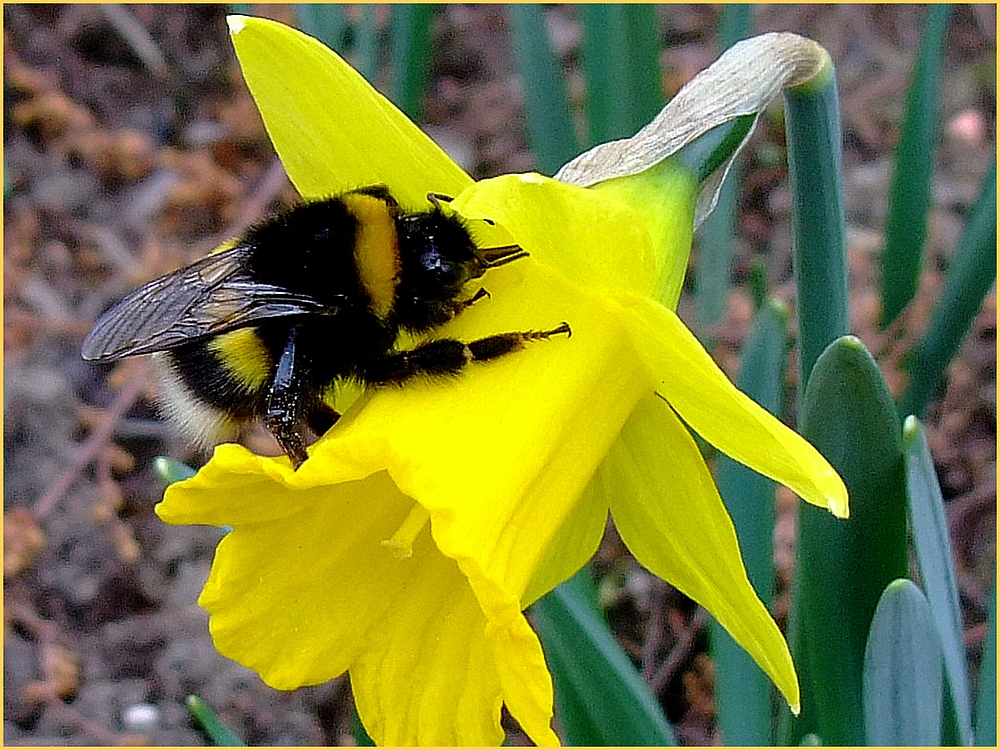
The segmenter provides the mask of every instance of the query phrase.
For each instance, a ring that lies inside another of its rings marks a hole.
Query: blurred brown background
[[[182,705],[185,694],[198,693],[250,744],[341,744],[351,741],[347,680],[282,694],[215,652],[196,601],[220,533],[217,529],[166,527],[151,512],[163,489],[150,468],[156,454],[200,462],[156,417],[142,360],[97,368],[80,360],[79,344],[101,310],[140,283],[191,261],[275,206],[295,200],[240,76],[228,38],[223,5],[4,5],[4,740],[6,744],[202,744]],[[904,382],[897,358],[918,338],[941,285],[940,269],[954,248],[995,145],[996,6],[956,6],[945,50],[941,143],[935,155],[933,206],[921,296],[891,337],[877,331],[877,266],[892,154],[923,15],[921,6],[758,6],[757,31],[790,30],[812,37],[828,48],[837,66],[841,90],[853,329],[881,361],[894,390]],[[995,293],[991,293],[927,417],[928,433],[948,505],[971,664],[976,664],[985,630],[985,605],[995,573],[996,333]],[[435,50],[426,109],[426,129],[476,177],[534,168],[521,115],[521,92],[503,6],[444,6],[433,27]],[[625,571],[608,613],[625,647],[656,681],[655,687],[683,742],[714,743],[710,663],[704,653],[704,620],[685,599],[631,563],[611,536],[600,552],[601,569]],[[763,259],[771,292],[792,302],[790,204],[779,111],[764,119],[743,162],[734,280],[745,281],[753,257]],[[670,95],[717,56],[718,5],[660,7],[664,93]],[[734,375],[753,306],[745,286],[734,289],[712,353]],[[573,6],[552,6],[549,27],[577,91],[580,31]],[[795,500],[782,496],[778,535],[781,576],[788,579]],[[253,6],[253,12],[294,23],[293,6]],[[266,447],[263,436],[249,436],[255,447]]]

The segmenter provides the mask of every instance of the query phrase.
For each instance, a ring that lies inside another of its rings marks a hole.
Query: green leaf
[[[987,632],[981,656],[976,711],[975,743],[979,746],[997,747],[996,721],[997,715],[996,690],[997,651],[996,644],[996,588],[995,583],[991,597]]]
[[[360,719],[355,705],[352,702],[351,719],[351,735],[354,740],[356,746],[363,747],[374,747],[376,744],[369,735]]]
[[[716,621],[712,619],[710,627],[711,652],[716,666],[715,695],[718,712],[718,728],[726,745],[759,746],[772,744],[771,684],[764,672]],[[718,463],[717,484],[735,526],[748,577],[765,606],[771,606],[774,579],[773,546],[775,483],[726,456],[721,456]],[[744,356],[737,384],[741,390],[772,413],[779,414],[787,350],[787,311],[781,303],[772,300],[759,311],[744,347]]]
[[[196,470],[177,460],[162,456],[156,456],[153,461],[153,468],[155,473],[167,484],[171,484],[175,482],[187,479],[195,475]]]
[[[220,720],[217,715],[202,698],[196,695],[187,695],[185,702],[189,712],[198,723],[210,741],[216,746],[232,747],[246,746],[245,742]]]
[[[707,330],[721,321],[727,309],[731,275],[736,216],[736,202],[739,189],[738,171],[735,164],[720,188],[716,206],[703,222],[697,232],[697,247],[695,277],[695,317],[698,327],[699,339],[706,340]]]
[[[802,714],[787,728],[786,744],[797,744],[805,733],[816,733],[826,745],[858,745],[864,742],[860,697],[863,657],[871,619],[883,590],[892,580],[907,576],[906,501],[903,449],[900,425],[892,398],[873,358],[858,339],[848,335],[833,342],[815,363],[800,409],[800,432],[831,462],[849,489],[851,518],[840,521],[818,508],[804,504],[799,507],[799,536],[791,618],[791,644],[802,686]]]
[[[882,327],[889,325],[909,303],[917,291],[927,224],[934,153],[938,135],[938,89],[944,38],[951,7],[945,4],[927,5],[925,21],[907,95],[905,113],[895,154],[895,172],[890,190],[885,232],[885,244],[881,259]]]
[[[353,53],[350,57],[354,68],[369,81],[375,81],[379,65],[375,6],[363,3],[360,7],[360,18],[354,28],[355,39]]]
[[[587,84],[587,111],[590,134],[590,145],[631,136],[650,121],[660,110],[664,98],[661,91],[657,41],[658,23],[655,6],[648,4],[610,4],[595,3],[579,5],[579,11],[583,34],[582,54]]]
[[[510,21],[513,48],[524,89],[526,121],[530,143],[536,155],[540,172],[550,175],[581,151],[562,74],[548,35],[542,6],[534,4],[516,4],[507,6]]]
[[[996,213],[996,164],[994,159],[984,175],[978,199],[966,223],[964,231],[947,272],[943,289],[923,338],[907,364],[912,376],[901,402],[901,414],[922,417],[934,395],[945,369],[953,357],[996,278],[996,248],[997,236]]]
[[[417,123],[423,118],[423,103],[430,62],[430,26],[437,9],[435,5],[426,3],[390,4],[390,48],[392,73],[391,86],[391,98],[398,107]]]
[[[328,47],[342,54],[346,51],[344,42],[347,25],[342,6],[330,3],[301,3],[294,6],[295,14],[298,28],[321,41]],[[246,11],[243,15],[250,15]],[[239,11],[230,11],[234,13]]]
[[[696,257],[694,311],[700,338],[706,339],[706,329],[717,324],[722,318],[727,308],[730,283],[735,231],[737,197],[739,193],[739,162],[734,163],[720,188],[715,208],[705,219],[698,231],[698,249]],[[752,4],[724,4],[720,10],[719,33],[720,48],[724,50],[752,34]]]
[[[719,27],[720,48],[724,50],[737,42],[753,35],[753,18],[754,4],[726,3],[720,8]]]
[[[890,584],[880,599],[873,618],[865,653],[863,688],[864,712],[867,744],[873,746],[939,746],[941,738],[942,688],[941,648],[927,599],[911,581],[901,579]]]
[[[804,85],[785,90],[786,127],[789,171],[793,199],[794,267],[797,291],[800,346],[798,386],[800,398],[816,359],[833,340],[849,332],[846,250],[842,179],[841,133],[836,78],[831,65]]]
[[[541,641],[553,676],[557,716],[562,726],[566,744],[576,746],[662,746],[677,744],[673,732],[655,698],[613,636],[597,606],[595,590],[586,568],[531,606],[530,614]]]
[[[966,663],[958,589],[952,558],[952,548],[943,501],[933,462],[922,427],[917,419],[911,416],[904,421],[904,441],[907,469],[907,482],[910,520],[914,546],[922,583],[927,595],[936,628],[942,645],[949,698],[948,710],[959,733],[953,740],[958,744],[968,745],[972,743],[971,698],[966,672]]]

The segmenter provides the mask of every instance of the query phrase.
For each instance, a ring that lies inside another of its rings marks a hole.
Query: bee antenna
[[[426,196],[428,201],[434,206],[434,208],[440,211],[442,208],[442,203],[450,203],[453,199],[452,197],[441,193],[432,192],[428,192]]]

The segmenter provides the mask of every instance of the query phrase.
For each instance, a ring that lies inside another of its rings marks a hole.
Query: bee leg
[[[302,393],[300,372],[296,365],[296,342],[298,327],[292,326],[285,347],[278,363],[267,401],[266,413],[264,418],[265,424],[297,469],[308,458],[299,426],[302,410]]]
[[[311,408],[306,416],[306,422],[311,430],[317,435],[321,436],[331,429],[340,418],[340,414],[326,403],[320,400]]]
[[[490,298],[490,294],[486,289],[481,287],[471,298],[457,303],[457,307],[456,314],[469,307],[481,299],[486,298]]]
[[[482,338],[466,343],[452,339],[441,339],[429,341],[411,350],[392,353],[369,363],[365,371],[364,378],[367,383],[375,385],[401,384],[414,377],[422,375],[455,375],[471,362],[489,361],[520,349],[529,341],[542,340],[561,334],[572,335],[568,323],[563,323],[553,329],[544,331],[528,331],[504,333]]]
[[[568,323],[564,322],[555,328],[547,331],[535,331],[513,332],[493,335],[469,342],[465,345],[466,355],[469,361],[488,361],[520,349],[529,341],[545,340],[555,335],[565,334],[570,337],[572,333]]]

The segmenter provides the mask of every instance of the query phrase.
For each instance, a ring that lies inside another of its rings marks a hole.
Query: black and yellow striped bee
[[[468,296],[466,284],[491,269],[527,255],[518,245],[480,249],[461,220],[442,209],[441,196],[429,195],[431,209],[407,214],[385,187],[373,186],[297,206],[253,227],[232,246],[150,282],[125,297],[101,317],[82,345],[83,358],[103,362],[154,352],[163,374],[162,410],[195,442],[207,446],[234,438],[243,425],[260,417],[297,468],[307,458],[302,426],[322,435],[340,417],[325,398],[338,381],[352,379],[367,387],[403,383],[419,375],[456,375],[468,362],[491,360],[521,348],[525,342],[571,332],[566,322],[548,330],[502,333],[465,343],[450,338],[433,338],[408,350],[396,348],[400,333],[420,334],[432,331],[487,294],[482,288]]]

